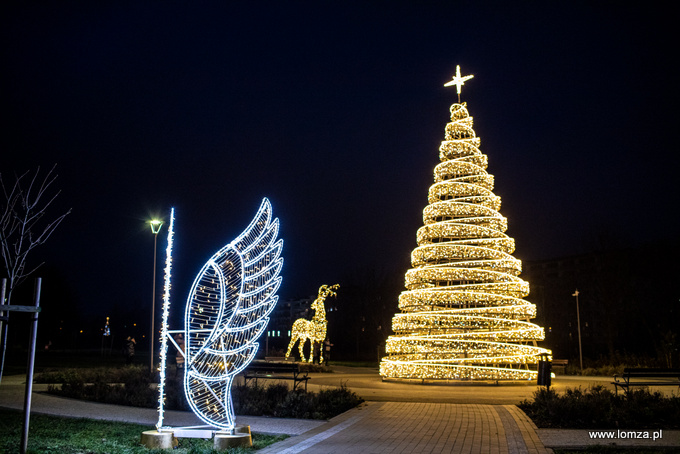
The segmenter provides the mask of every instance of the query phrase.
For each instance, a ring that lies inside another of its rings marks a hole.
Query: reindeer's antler
[[[339,284],[335,284],[330,286],[328,285],[323,285],[319,288],[318,297],[319,298],[324,299],[329,296],[337,296],[337,293],[333,291],[341,286]]]

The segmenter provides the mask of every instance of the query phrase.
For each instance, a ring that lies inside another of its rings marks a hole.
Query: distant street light
[[[580,314],[578,298],[579,293],[577,289],[576,288],[575,293],[571,294],[576,298],[577,318],[578,339],[579,343],[579,349],[580,365],[581,371],[583,370],[582,351],[581,339],[580,320]]]
[[[155,219],[150,221],[151,230],[154,235],[154,249],[153,272],[153,285],[152,302],[151,325],[150,348],[150,372],[153,373],[154,353],[154,329],[155,321],[154,317],[155,311],[155,296],[156,276],[157,236],[162,226],[163,222],[160,220]]]

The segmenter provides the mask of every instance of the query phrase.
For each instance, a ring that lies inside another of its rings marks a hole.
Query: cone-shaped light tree
[[[461,77],[458,66],[456,77],[446,85],[457,85],[459,101],[451,106],[451,122],[446,125],[445,138],[440,147],[440,163],[434,168],[434,183],[429,189],[428,204],[423,211],[424,226],[417,231],[417,246],[412,253],[412,267],[405,275],[405,290],[399,297],[399,313],[393,317],[392,327],[395,334],[386,340],[386,356],[381,359],[380,372],[385,379],[515,380],[537,378],[535,367],[541,354],[550,355],[550,351],[536,345],[544,336],[544,329],[528,321],[536,315],[536,306],[523,299],[529,294],[529,284],[520,278],[521,261],[513,257],[514,240],[506,235],[507,221],[499,212],[501,201],[493,192],[494,178],[486,171],[488,159],[479,149],[480,139],[476,135],[465,103],[460,103],[460,86],[473,76]]]

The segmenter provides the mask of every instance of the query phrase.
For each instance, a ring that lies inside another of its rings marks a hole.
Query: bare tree
[[[27,257],[32,250],[46,242],[65,217],[70,214],[71,209],[50,221],[45,219],[46,211],[59,195],[61,191],[52,192],[51,187],[58,177],[54,172],[56,165],[43,177],[40,176],[40,166],[34,172],[28,171],[20,175],[15,175],[13,184],[7,185],[0,172],[0,186],[2,193],[0,200],[0,246],[8,279],[6,304],[10,304],[13,292],[26,278],[40,267],[43,263],[27,268]],[[2,338],[2,357],[0,361],[0,381],[4,368],[5,351],[7,336],[7,327],[3,330],[3,324],[0,320],[0,334]]]

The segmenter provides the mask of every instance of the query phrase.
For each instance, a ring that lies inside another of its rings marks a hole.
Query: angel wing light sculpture
[[[188,298],[185,315],[186,369],[184,384],[187,399],[195,414],[208,425],[231,431],[234,427],[234,415],[231,397],[231,387],[234,377],[252,361],[259,347],[256,341],[266,328],[269,315],[278,300],[276,293],[281,283],[279,275],[283,261],[281,255],[283,240],[277,239],[279,226],[278,218],[272,219],[272,209],[269,200],[265,198],[249,226],[235,239],[212,256],[197,275]]]

